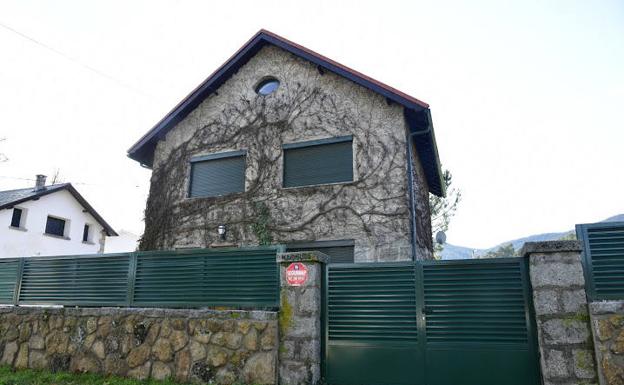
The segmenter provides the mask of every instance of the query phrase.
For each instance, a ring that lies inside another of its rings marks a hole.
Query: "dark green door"
[[[325,302],[325,377],[328,384],[336,385],[395,384],[424,384],[424,356],[419,344],[423,342],[418,323],[418,309],[422,307],[417,296],[414,264],[410,262],[387,264],[331,264],[327,266]]]
[[[540,381],[536,340],[527,262],[525,258],[507,258],[483,260],[436,261],[422,263],[426,325],[426,385],[502,385],[539,385]]]
[[[385,384],[438,385],[540,385],[540,379],[527,264],[526,258],[509,259],[360,264],[328,264],[325,283],[325,350],[324,374],[329,385],[381,385]]]

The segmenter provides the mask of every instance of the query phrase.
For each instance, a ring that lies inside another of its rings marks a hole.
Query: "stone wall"
[[[233,246],[248,246],[263,243],[283,243],[341,240],[354,240],[356,261],[411,260],[410,198],[408,188],[406,135],[408,130],[401,105],[387,102],[384,97],[330,72],[319,71],[318,67],[277,47],[266,46],[182,120],[159,142],[155,151],[150,193],[146,210],[146,227],[141,246],[142,250],[221,246],[216,229],[221,223],[228,226],[227,243]],[[353,137],[354,180],[350,182],[291,188],[282,188],[283,144],[349,135]],[[245,191],[218,197],[188,198],[191,157],[236,150],[246,150]],[[417,224],[417,259],[432,257],[430,217],[427,181],[417,156],[413,158],[413,169]],[[254,92],[255,85],[267,76],[275,76],[281,83],[275,93],[262,98]]]
[[[278,339],[277,312],[253,311],[170,310],[97,308],[74,309],[6,307],[0,309],[0,363],[20,368],[63,370],[119,375],[142,379],[147,378],[163,379],[170,377],[180,382],[219,383],[276,384]]]
[[[328,258],[325,254],[317,252],[280,253],[277,260],[280,264],[281,300],[279,323],[280,335],[279,364],[279,385],[315,385],[321,380],[321,346],[322,334],[321,325],[322,303],[322,284],[325,264]],[[286,279],[286,270],[290,264],[298,262],[302,263],[308,271],[308,279],[300,286],[291,286]]]
[[[606,301],[604,302],[596,302],[590,303],[590,313],[594,335],[594,340],[596,356],[599,370],[600,384],[605,385],[620,385],[624,384],[624,301]]]
[[[584,287],[585,283],[580,256],[580,244],[575,241],[555,241],[551,242],[533,242],[525,244],[521,254],[529,257],[530,273],[536,317],[542,374],[545,385],[566,384],[589,384],[596,383],[595,361],[589,319],[588,307]]]

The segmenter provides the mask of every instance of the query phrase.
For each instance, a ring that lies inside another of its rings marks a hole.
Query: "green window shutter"
[[[353,154],[351,137],[342,137],[302,143],[284,145],[284,187],[295,187],[331,183],[348,182],[353,180]]]
[[[235,152],[231,153],[219,154],[191,159],[191,177],[189,197],[211,197],[235,193],[244,192],[245,186],[245,159],[244,152]]]

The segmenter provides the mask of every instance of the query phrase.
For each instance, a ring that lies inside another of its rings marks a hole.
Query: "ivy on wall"
[[[228,224],[228,240],[241,245],[333,238],[337,234],[346,238],[368,238],[377,243],[409,238],[409,205],[406,181],[405,132],[390,121],[392,117],[385,113],[389,107],[385,104],[361,111],[356,100],[341,100],[315,86],[298,83],[292,86],[284,84],[279,92],[266,97],[241,98],[226,104],[218,114],[199,114],[186,139],[176,142],[167,140],[159,143],[155,158],[150,191],[145,212],[145,231],[140,243],[141,251],[186,246],[207,247],[217,241],[218,224]],[[349,183],[288,189],[281,189],[282,143],[289,141],[299,141],[301,137],[332,137],[347,134],[354,135],[355,180]],[[186,198],[189,159],[196,155],[234,149],[247,149],[245,192],[220,197]],[[425,226],[418,238],[425,248],[432,237]],[[428,211],[419,222],[429,222]]]

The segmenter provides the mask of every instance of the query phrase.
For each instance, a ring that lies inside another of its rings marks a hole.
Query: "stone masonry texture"
[[[280,264],[281,302],[279,322],[280,336],[279,359],[279,385],[314,385],[320,382],[321,376],[321,309],[322,277],[327,256],[317,252],[303,252],[299,253],[286,253],[277,256]],[[307,281],[301,286],[290,286],[285,278],[287,268],[291,263],[302,262],[308,271]]]
[[[585,284],[580,256],[580,245],[576,241],[556,242],[545,242],[527,243],[522,251],[522,255],[529,257],[530,274],[536,318],[542,373],[545,385],[592,384],[597,383],[597,377],[587,301],[584,289]]]
[[[596,302],[590,303],[590,312],[594,337],[595,349],[598,365],[600,381],[601,385],[620,385],[624,384],[624,301],[607,301],[603,302]]]
[[[146,212],[146,229],[141,249],[158,249],[217,246],[219,242],[216,230],[219,224],[228,224],[228,242],[237,246],[251,246],[261,243],[260,233],[275,243],[284,244],[315,241],[354,240],[356,262],[411,260],[410,196],[408,188],[406,135],[408,130],[401,105],[386,102],[384,97],[332,73],[319,71],[315,65],[276,47],[268,46],[263,48],[218,89],[175,126],[158,144],[155,151],[150,192]],[[353,135],[354,182],[292,188],[282,188],[282,144]],[[191,157],[238,150],[246,150],[245,192],[216,197],[188,198]],[[413,171],[416,220],[416,259],[432,259],[431,225],[427,182],[419,160],[415,156]],[[261,99],[254,92],[255,85],[267,76],[275,76],[281,83],[275,93]],[[263,232],[257,231],[260,217]]]
[[[160,379],[171,378],[181,382],[227,384],[276,384],[278,343],[277,313],[265,311],[170,310],[156,309],[117,309],[113,308],[71,309],[6,307],[0,309],[0,364],[21,368],[45,369],[55,371],[87,372],[131,377],[139,379]]]

